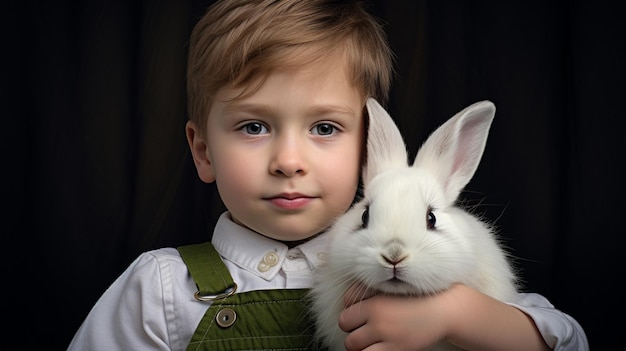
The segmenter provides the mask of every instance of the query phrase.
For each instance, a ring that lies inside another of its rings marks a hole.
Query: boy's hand
[[[549,350],[532,319],[520,310],[486,295],[466,285],[456,284],[447,290],[428,296],[409,296],[377,294],[367,290],[361,285],[355,284],[344,294],[344,303],[346,307],[339,318],[339,327],[349,333],[345,340],[346,350],[425,350],[446,339],[464,349],[473,350]]]
[[[355,284],[344,294],[344,304],[346,308],[339,317],[339,327],[349,333],[345,341],[347,350],[361,350],[371,347],[367,350],[422,350],[430,348],[446,336],[446,322],[444,317],[442,302],[445,298],[440,295],[448,292],[426,297],[375,294],[377,292],[367,291],[361,284]]]

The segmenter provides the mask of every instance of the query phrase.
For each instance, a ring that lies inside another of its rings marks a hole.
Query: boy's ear
[[[185,129],[186,136],[198,175],[201,180],[206,183],[212,183],[215,179],[211,161],[209,155],[207,143],[204,140],[199,132],[198,126],[192,121],[188,121],[186,124]]]

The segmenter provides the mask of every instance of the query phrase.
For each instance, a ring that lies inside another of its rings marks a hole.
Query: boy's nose
[[[275,175],[290,177],[294,176],[298,174],[303,174],[307,172],[307,168],[303,156],[302,146],[295,140],[285,140],[276,144],[270,165],[270,172]]]

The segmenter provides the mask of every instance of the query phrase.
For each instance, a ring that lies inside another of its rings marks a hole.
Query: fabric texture
[[[226,296],[222,298],[216,298],[203,317],[194,333],[187,350],[311,350],[315,349],[313,324],[307,315],[306,296],[308,289],[286,289],[258,290],[241,293],[224,294],[236,286],[217,252],[210,242],[184,246],[178,249],[194,280],[202,296]],[[226,315],[226,320],[220,321],[222,314]]]

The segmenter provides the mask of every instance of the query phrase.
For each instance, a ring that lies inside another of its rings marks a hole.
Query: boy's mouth
[[[296,210],[301,209],[307,206],[315,198],[310,196],[298,193],[283,193],[278,195],[266,198],[272,205],[280,209],[285,210]]]

